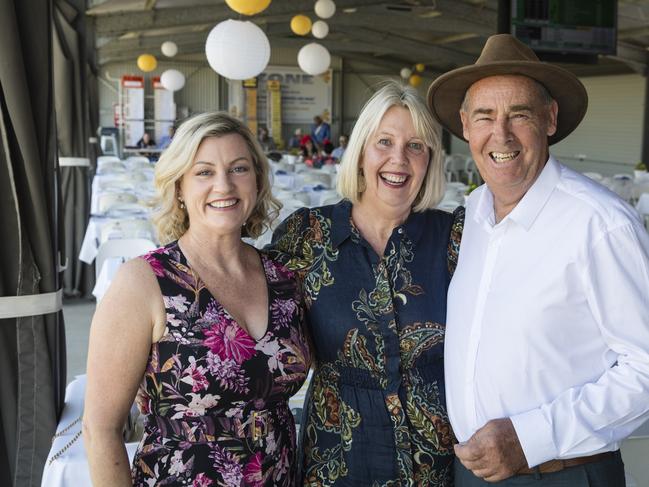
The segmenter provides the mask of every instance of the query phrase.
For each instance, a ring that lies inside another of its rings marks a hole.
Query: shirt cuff
[[[519,441],[524,452],[528,467],[532,468],[542,463],[557,458],[557,453],[556,448],[553,440],[552,427],[548,422],[540,409],[535,409],[510,417]]]

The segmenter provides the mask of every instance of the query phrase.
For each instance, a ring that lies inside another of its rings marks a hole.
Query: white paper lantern
[[[165,41],[161,46],[161,51],[165,56],[169,57],[173,57],[177,54],[178,48],[176,44],[174,42],[170,41]]]
[[[226,78],[234,80],[243,80],[255,77],[265,69],[270,59],[270,43],[265,33],[256,25],[249,21],[226,20],[216,25],[209,34],[206,42],[205,49],[208,62],[212,69]]]
[[[401,78],[405,79],[409,79],[412,73],[412,70],[409,68],[405,67],[401,69],[400,74]]]
[[[323,73],[329,68],[331,61],[331,57],[329,51],[321,45],[314,42],[302,47],[298,53],[298,64],[301,69],[308,74],[313,75],[318,75]]]
[[[313,23],[311,31],[314,37],[321,39],[325,38],[328,34],[329,30],[328,24],[322,20],[319,20]]]
[[[314,7],[315,12],[317,16],[323,19],[327,19],[333,16],[336,10],[336,6],[333,0],[317,0]]]
[[[161,74],[160,81],[161,85],[166,89],[170,91],[177,91],[183,88],[185,84],[185,76],[180,71],[173,69],[168,69]]]

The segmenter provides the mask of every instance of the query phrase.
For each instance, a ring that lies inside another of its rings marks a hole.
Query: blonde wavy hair
[[[249,129],[240,121],[224,112],[208,112],[188,118],[176,132],[169,146],[162,154],[155,167],[155,185],[158,195],[158,205],[153,220],[157,228],[160,242],[164,244],[178,239],[186,232],[190,225],[187,212],[180,208],[177,196],[178,184],[182,178],[192,167],[196,153],[203,140],[209,137],[218,137],[233,133],[238,134],[243,138],[251,154],[256,178],[258,194],[256,203],[242,230],[242,237],[257,238],[277,218],[281,204],[272,195],[269,174],[270,170],[269,165],[258,142]]]
[[[367,140],[377,129],[385,113],[393,106],[403,107],[409,110],[417,134],[429,148],[430,156],[428,168],[420,189],[413,203],[413,211],[418,212],[437,207],[445,192],[445,180],[443,170],[443,153],[439,136],[440,128],[433,119],[424,100],[415,89],[394,81],[383,82],[380,88],[366,103],[362,109],[352,131],[347,148],[342,157],[337,186],[340,194],[355,204],[359,201],[365,189],[359,173],[359,167]]]

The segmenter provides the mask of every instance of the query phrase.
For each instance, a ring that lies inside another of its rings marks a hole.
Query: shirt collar
[[[333,207],[331,229],[331,241],[334,248],[336,248],[347,239],[353,235],[351,216],[352,203],[348,200],[344,199]],[[406,221],[394,229],[403,237],[407,237],[411,241],[413,245],[416,245],[422,235],[424,224],[424,213],[411,211]]]
[[[332,213],[331,234],[331,241],[334,248],[336,248],[344,241],[352,236],[351,213],[352,204],[349,200],[343,199],[333,207]]]
[[[553,156],[550,156],[546,164],[534,183],[515,207],[503,220],[511,220],[529,230],[558,183],[560,178],[561,169],[559,164]],[[493,195],[487,186],[482,193],[476,207],[475,217],[476,221],[488,221],[492,226],[495,222],[493,199]]]

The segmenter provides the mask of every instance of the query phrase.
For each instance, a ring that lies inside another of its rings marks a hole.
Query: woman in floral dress
[[[240,122],[223,113],[207,113],[185,121],[156,166],[156,184],[162,199],[157,221],[162,247],[122,266],[111,287],[99,305],[91,326],[84,434],[94,486],[154,486],[163,485],[220,486],[295,486],[297,473],[295,427],[287,400],[302,386],[311,362],[303,328],[303,311],[295,273],[242,241],[242,236],[256,237],[268,223],[268,214],[276,213],[277,205],[270,192],[267,163],[254,137]],[[120,431],[136,393],[138,406],[145,417],[144,434],[130,468]]]
[[[338,187],[345,199],[336,205],[300,210],[289,217],[275,233],[271,253],[300,275],[307,308],[307,320],[313,341],[316,366],[301,425],[303,454],[302,483],[311,486],[448,486],[452,484],[453,438],[445,406],[443,356],[447,289],[455,263],[463,219],[461,209],[455,216],[435,209],[443,193],[442,153],[435,125],[422,99],[411,89],[392,82],[378,91],[367,103],[358,118],[342,161]]]

